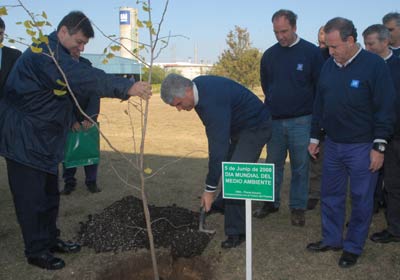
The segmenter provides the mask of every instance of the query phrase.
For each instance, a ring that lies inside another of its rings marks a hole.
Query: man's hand
[[[210,211],[212,203],[214,200],[214,192],[208,192],[204,191],[202,196],[201,199],[201,205],[205,210],[206,212]]]
[[[317,156],[319,152],[319,145],[315,143],[310,143],[308,147],[308,150],[311,157],[315,160],[317,159]]]
[[[135,83],[134,83],[132,87],[128,90],[128,95],[131,96],[137,96],[145,100],[149,99],[150,98],[152,94],[152,90],[151,85],[147,82],[140,81]]]
[[[74,122],[71,128],[71,129],[73,132],[77,132],[81,130],[81,124],[78,122]]]
[[[85,119],[81,124],[83,128],[85,131],[89,129],[89,128],[93,126],[93,125],[90,121]]]
[[[379,152],[372,149],[370,153],[370,164],[369,169],[371,172],[375,172],[379,170],[383,165],[384,159],[384,154]]]

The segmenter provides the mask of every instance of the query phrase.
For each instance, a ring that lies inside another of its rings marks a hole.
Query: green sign
[[[269,201],[274,201],[274,164],[248,163],[244,163],[222,162],[222,175],[223,197],[230,199],[245,199]]]

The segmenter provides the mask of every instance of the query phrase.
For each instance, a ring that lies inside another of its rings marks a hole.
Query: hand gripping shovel
[[[214,230],[206,229],[205,227],[205,223],[206,213],[204,208],[202,207],[200,207],[200,211],[199,226],[199,231],[202,232],[210,234],[215,234],[216,231]]]

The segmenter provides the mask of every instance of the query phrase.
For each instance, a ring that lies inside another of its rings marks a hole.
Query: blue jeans
[[[267,143],[267,154],[266,163],[275,163],[275,198],[274,207],[280,207],[280,193],[283,180],[284,166],[288,151],[289,153],[291,172],[290,195],[289,205],[290,209],[306,209],[308,197],[309,171],[309,161],[308,148],[310,137],[311,119],[311,115],[288,119],[278,119],[272,121],[272,138]]]

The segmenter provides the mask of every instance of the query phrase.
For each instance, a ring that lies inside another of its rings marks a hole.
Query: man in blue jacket
[[[386,144],[393,131],[395,91],[389,70],[383,59],[377,55],[364,50],[356,43],[357,32],[351,20],[340,18],[334,18],[327,22],[324,29],[326,36],[326,42],[332,57],[325,63],[321,71],[314,108],[310,143],[308,149],[311,156],[315,158],[318,151],[319,136],[321,127],[325,129],[326,135],[321,188],[321,208],[322,240],[308,244],[307,249],[314,252],[344,249],[338,263],[340,267],[345,268],[355,265],[364,247],[373,213],[373,198],[378,172],[383,163]],[[346,214],[346,199],[349,179],[351,202],[351,215],[345,237],[343,239],[343,231]]]
[[[38,45],[44,52],[35,54],[29,47],[17,61],[9,76],[4,89],[4,95],[0,102],[0,155],[6,158],[9,184],[13,198],[17,216],[22,232],[27,260],[32,265],[51,270],[64,268],[65,264],[61,258],[55,257],[52,253],[63,253],[76,252],[80,250],[79,244],[65,242],[58,238],[60,234],[56,224],[59,209],[58,164],[62,161],[67,132],[72,125],[73,105],[71,94],[57,95],[55,90],[67,90],[61,81],[69,82],[71,89],[78,99],[87,99],[94,94],[123,99],[128,99],[130,95],[148,98],[151,94],[151,87],[148,83],[138,82],[134,84],[128,80],[107,74],[100,70],[74,60],[72,56],[83,51],[85,44],[95,35],[90,21],[82,12],[74,11],[65,16],[57,27],[57,31],[48,35],[49,45],[55,56],[50,57],[50,51],[45,43]],[[68,81],[66,81],[56,65],[53,58],[57,61]]]
[[[382,24],[376,24],[370,26],[363,32],[364,42],[366,49],[381,56],[386,62],[389,67],[396,90],[396,101],[395,106],[397,115],[394,133],[387,146],[387,150],[385,153],[384,173],[383,177],[387,207],[386,211],[387,229],[375,233],[371,235],[370,239],[375,242],[379,243],[400,242],[400,178],[399,174],[400,168],[400,58],[394,54],[389,47],[390,37],[390,31]]]
[[[296,33],[296,27],[297,15],[290,10],[279,10],[272,16],[273,30],[278,42],[263,53],[260,66],[260,76],[262,88],[265,96],[265,105],[270,109],[272,116],[272,139],[267,143],[267,163],[275,163],[275,202],[266,202],[262,208],[256,210],[253,215],[257,218],[263,218],[272,213],[277,212],[280,206],[280,193],[283,180],[284,164],[289,152],[291,171],[290,194],[289,207],[291,211],[291,223],[295,226],[305,226],[305,210],[307,206],[309,182],[309,156],[307,150],[315,90],[323,60],[321,53],[318,47],[311,43],[300,38]]]
[[[242,162],[257,162],[262,149],[266,142],[271,137],[271,128],[270,113],[257,96],[243,86],[227,78],[215,76],[199,76],[192,81],[177,74],[169,74],[161,84],[161,98],[165,103],[175,107],[179,110],[195,110],[205,127],[208,140],[209,154],[208,172],[205,183],[205,189],[201,199],[201,204],[207,212],[211,209],[214,195],[220,180],[223,161]],[[237,246],[245,240],[245,212],[243,200],[237,200],[225,199],[223,204],[225,216],[225,232],[227,239],[221,243],[221,248],[232,248]]]

